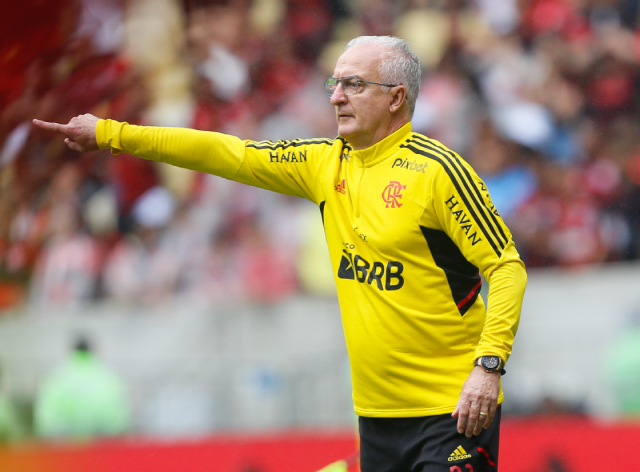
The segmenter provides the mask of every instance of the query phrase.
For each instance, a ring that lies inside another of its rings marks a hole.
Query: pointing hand
[[[65,142],[70,149],[81,152],[99,151],[99,148],[96,139],[96,125],[98,118],[90,114],[85,114],[72,118],[67,125],[33,119],[33,124],[43,129],[62,134],[65,138]]]

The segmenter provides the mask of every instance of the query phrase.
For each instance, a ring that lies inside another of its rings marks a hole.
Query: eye
[[[348,78],[344,78],[342,82],[343,87],[346,95],[351,95],[355,94],[358,88],[358,81],[356,78],[350,77]]]

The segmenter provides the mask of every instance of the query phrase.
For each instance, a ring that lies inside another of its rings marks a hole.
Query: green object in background
[[[128,430],[130,412],[128,398],[124,384],[116,374],[109,369],[90,352],[76,349],[65,364],[51,374],[42,387],[36,402],[34,415],[35,431],[38,436],[44,438],[75,439],[88,439],[94,437],[120,435]]]
[[[348,469],[354,465],[359,462],[360,454],[358,450],[356,452],[341,460],[332,463],[316,472],[348,472]]]
[[[0,393],[0,443],[13,442],[22,439],[25,435],[25,431],[19,419],[14,406],[5,396]]]
[[[629,415],[640,416],[640,327],[635,327],[624,332],[616,341],[614,346],[611,350],[607,369],[608,369],[614,393],[618,412],[625,415]]]

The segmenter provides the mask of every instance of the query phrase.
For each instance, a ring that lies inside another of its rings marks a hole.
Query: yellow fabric
[[[412,132],[410,123],[370,148],[354,152],[342,138],[269,142],[244,141],[223,134],[171,128],[148,128],[101,120],[96,127],[99,146],[213,174],[267,189],[307,198],[320,206],[341,307],[343,324],[351,365],[355,413],[366,417],[410,417],[452,413],[474,360],[481,355],[497,355],[507,361],[517,328],[527,274],[506,226],[495,209],[481,180],[466,162],[438,142]],[[479,296],[478,269],[489,282],[488,310]]]
[[[318,472],[347,472],[348,470],[348,465],[346,461],[342,460],[335,462],[319,470]]]

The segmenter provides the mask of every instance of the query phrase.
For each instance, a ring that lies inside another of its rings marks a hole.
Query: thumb
[[[69,138],[66,138],[64,141],[70,149],[74,150],[75,151],[83,152],[84,150],[84,148],[79,144]]]

